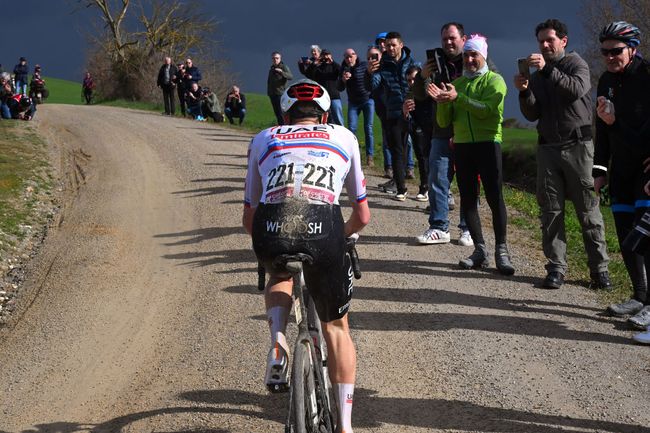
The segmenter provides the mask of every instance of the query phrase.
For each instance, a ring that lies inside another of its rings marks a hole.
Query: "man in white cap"
[[[487,62],[488,52],[487,40],[483,35],[473,34],[463,45],[463,75],[449,84],[442,83],[440,87],[433,83],[427,85],[427,92],[438,104],[436,120],[440,127],[453,125],[458,186],[467,223],[475,248],[474,252],[467,258],[460,260],[459,264],[463,269],[483,268],[488,266],[489,261],[477,206],[478,185],[476,179],[480,175],[487,202],[491,210],[495,235],[495,260],[497,268],[502,275],[513,275],[515,270],[511,262],[507,246],[507,215],[502,192],[502,163],[501,148],[504,101],[507,90],[504,80],[498,73],[489,70]]]

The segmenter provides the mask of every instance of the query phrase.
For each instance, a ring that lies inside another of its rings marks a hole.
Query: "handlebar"
[[[358,254],[355,247],[356,243],[359,238],[359,234],[355,233],[349,237],[345,239],[346,245],[346,250],[350,257],[351,265],[355,279],[360,279],[362,274],[361,273]],[[265,287],[265,274],[266,274],[264,266],[261,262],[258,262],[258,287],[257,285],[259,291],[264,291]]]

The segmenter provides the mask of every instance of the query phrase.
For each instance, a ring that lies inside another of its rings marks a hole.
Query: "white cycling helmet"
[[[315,102],[323,112],[327,112],[330,108],[331,101],[328,92],[321,85],[314,81],[307,79],[301,79],[288,87],[282,95],[281,100],[281,110],[285,115],[297,101]]]

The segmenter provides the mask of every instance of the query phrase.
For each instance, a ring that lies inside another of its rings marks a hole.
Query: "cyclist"
[[[617,21],[605,26],[600,33],[601,51],[607,69],[600,77],[597,89],[597,113],[594,162],[593,168],[594,186],[597,193],[609,181],[611,203],[619,244],[623,241],[650,205],[650,196],[644,190],[643,186],[650,177],[644,170],[644,160],[650,157],[650,98],[650,63],[637,55],[637,48],[640,43],[640,31],[636,26],[624,21]],[[629,321],[633,326],[644,329],[650,325],[650,298],[648,294],[648,277],[650,270],[650,252],[642,256],[622,248],[622,256],[633,286],[633,297],[623,303],[610,305],[608,310],[612,315],[623,316],[630,315]]]
[[[313,264],[304,264],[304,278],[314,300],[329,351],[328,365],[339,413],[338,432],[351,433],[351,415],[356,367],[356,354],[349,330],[347,314],[352,294],[352,274],[349,258],[345,253],[345,238],[359,231],[369,222],[370,214],[366,198],[365,181],[356,137],[343,126],[326,124],[330,98],[325,89],[316,82],[304,79],[290,85],[280,98],[285,125],[266,129],[252,139],[249,149],[243,225],[252,237],[254,251],[270,275],[265,291],[265,301],[272,345],[269,353],[265,380],[268,387],[287,384],[288,350],[285,333],[291,303],[292,282],[291,277],[272,267],[274,257],[287,253],[307,253],[313,257]],[[339,204],[339,197],[344,184],[352,203],[351,217],[344,223]]]

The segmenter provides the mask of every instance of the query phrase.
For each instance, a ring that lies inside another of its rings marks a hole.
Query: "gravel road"
[[[47,140],[64,186],[61,213],[36,257],[29,264],[13,316],[0,330],[0,433],[157,432],[164,433],[282,432],[287,395],[268,395],[263,385],[263,367],[269,344],[261,296],[256,289],[256,269],[249,239],[240,225],[248,135],[216,126],[142,112],[98,106],[79,107],[45,104],[39,110],[38,129]],[[609,432],[650,433],[650,348],[631,344],[631,332],[623,321],[602,315],[596,295],[583,287],[567,284],[561,291],[547,291],[534,287],[543,271],[538,252],[530,249],[529,234],[511,232],[517,275],[503,279],[494,270],[465,272],[456,269],[457,260],[471,251],[459,245],[417,246],[413,238],[427,226],[421,202],[396,203],[373,187],[383,180],[371,176],[368,180],[372,222],[363,233],[358,248],[365,276],[356,285],[350,320],[360,359],[353,422],[356,432]]]

